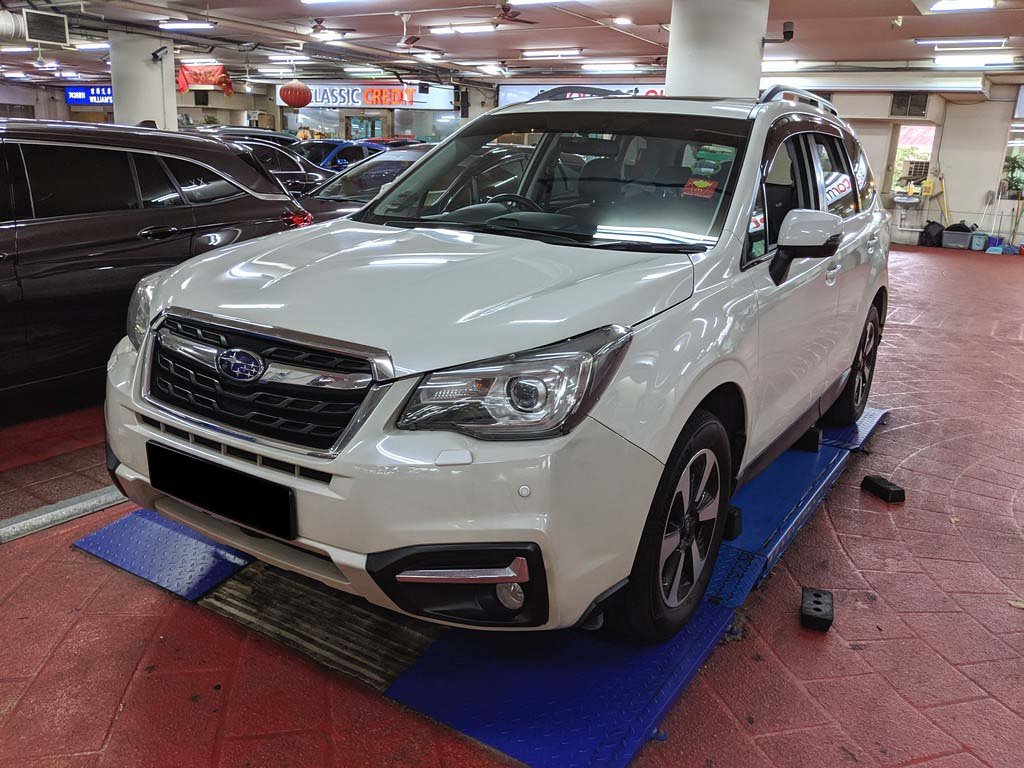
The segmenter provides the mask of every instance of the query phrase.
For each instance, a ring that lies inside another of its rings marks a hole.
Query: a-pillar
[[[114,96],[114,119],[117,124],[136,125],[144,121],[154,121],[160,129],[177,130],[176,87],[174,61],[174,45],[172,40],[109,30],[112,87]]]
[[[761,74],[762,49],[768,20],[769,0],[673,0],[672,5],[667,64],[666,96],[733,97],[751,98],[757,96]]]

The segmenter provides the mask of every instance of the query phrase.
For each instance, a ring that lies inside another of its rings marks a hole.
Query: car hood
[[[387,350],[399,376],[466,363],[541,346],[611,324],[633,325],[691,296],[693,288],[692,263],[687,255],[644,253],[554,245],[521,238],[446,230],[390,228],[342,219],[233,245],[195,258],[167,272],[156,287],[151,308],[153,314],[172,308],[184,308],[254,325],[286,329]]]

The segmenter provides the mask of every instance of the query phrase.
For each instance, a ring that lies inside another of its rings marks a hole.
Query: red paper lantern
[[[308,86],[297,80],[293,80],[280,87],[279,94],[282,101],[289,106],[295,108],[301,108],[306,106],[312,101],[312,91]]]

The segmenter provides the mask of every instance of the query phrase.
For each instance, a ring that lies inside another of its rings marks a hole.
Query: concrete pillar
[[[177,130],[176,90],[173,40],[158,38],[110,30],[111,79],[114,95],[114,121],[119,124],[135,125],[144,120],[153,120],[160,129]],[[153,54],[161,48],[160,59],[154,62]]]
[[[737,97],[750,98],[757,96],[761,74],[762,42],[766,32],[770,0],[673,0],[672,5],[667,66],[666,96]]]

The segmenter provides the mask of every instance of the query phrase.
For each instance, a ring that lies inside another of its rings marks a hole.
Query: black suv
[[[124,334],[127,307],[134,285],[144,276],[219,246],[308,224],[312,217],[292,200],[247,147],[212,138],[140,128],[13,119],[0,121],[0,347],[0,391],[104,367],[112,348]]]

